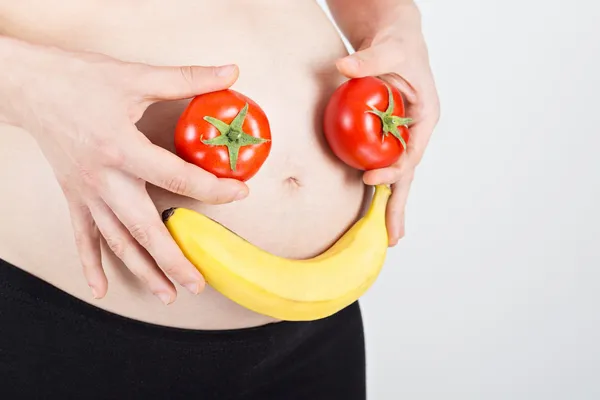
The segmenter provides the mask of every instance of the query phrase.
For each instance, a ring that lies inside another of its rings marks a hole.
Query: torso
[[[89,1],[73,0],[49,3],[38,0],[16,2],[0,1],[0,26],[4,34],[31,41],[70,49],[100,52],[127,61],[137,61],[160,65],[216,65],[234,63],[240,66],[240,77],[232,88],[249,96],[264,109],[270,120],[273,138],[271,154],[258,174],[249,181],[250,197],[240,202],[218,206],[209,206],[150,187],[149,192],[159,210],[178,205],[196,209],[229,227],[251,242],[275,254],[293,258],[310,257],[326,249],[357,219],[364,203],[364,189],[359,172],[346,167],[332,155],[323,139],[321,128],[321,113],[329,95],[344,80],[335,69],[335,60],[347,53],[337,31],[314,0],[258,0],[250,2],[230,0],[128,1]],[[208,286],[201,295],[194,296],[178,287],[178,299],[166,307],[114,257],[104,248],[104,263],[109,283],[107,296],[101,300],[93,300],[82,273],[64,197],[48,164],[34,141],[27,133],[12,127],[0,126],[0,257],[83,300],[120,315],[163,325],[199,329],[221,329],[254,326],[273,321],[268,317],[251,312],[225,298]],[[173,129],[187,101],[156,104],[149,108],[138,126],[154,143],[173,151]]]

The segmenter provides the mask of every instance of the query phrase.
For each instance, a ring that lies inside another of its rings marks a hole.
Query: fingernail
[[[198,294],[200,290],[199,289],[199,284],[195,282],[191,282],[193,283],[188,283],[183,285],[184,287],[192,293],[194,294]]]
[[[90,288],[92,292],[94,298],[97,299],[99,298],[99,295],[97,289],[93,286],[90,285]]]
[[[171,296],[168,294],[163,292],[159,292],[161,293],[156,294],[162,302],[166,305],[170,304],[171,302]]]
[[[236,200],[236,201],[244,199],[247,195],[246,192],[242,191],[239,191],[236,195],[234,200]]]
[[[226,77],[230,75],[235,71],[236,67],[235,65],[225,65],[227,66],[218,67],[216,73],[217,76],[222,77]]]

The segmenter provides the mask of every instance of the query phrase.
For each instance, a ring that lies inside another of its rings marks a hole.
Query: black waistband
[[[45,308],[48,312],[52,312],[58,315],[82,317],[99,324],[106,325],[116,330],[180,341],[190,340],[195,342],[202,339],[210,340],[221,339],[234,340],[238,339],[249,340],[264,340],[274,335],[286,335],[299,329],[316,329],[319,325],[333,322],[330,320],[342,318],[354,308],[358,307],[358,303],[353,305],[333,316],[323,320],[304,322],[292,322],[288,321],[272,323],[256,327],[221,330],[199,330],[164,326],[137,320],[110,312],[76,298],[34,275],[0,259],[0,298]]]
[[[352,400],[365,398],[365,370],[362,322],[357,302],[329,318],[308,322],[280,322],[253,328],[214,331],[173,328],[138,321],[109,312],[76,298],[39,278],[0,259],[0,381],[11,384],[0,385],[0,398],[84,398],[88,399],[137,398],[181,398],[196,397],[219,400],[248,399],[337,399]]]

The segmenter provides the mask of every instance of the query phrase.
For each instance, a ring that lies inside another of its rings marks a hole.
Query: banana
[[[171,208],[163,211],[162,218],[168,230],[184,254],[203,275],[208,284],[233,301],[251,310],[280,320],[297,321],[316,320],[332,315],[355,301],[365,293],[377,278],[384,264],[388,247],[388,238],[385,221],[385,211],[391,191],[387,185],[377,185],[369,207],[365,214],[327,250],[315,257],[308,259],[290,259],[274,255],[256,246],[217,222],[195,211],[184,208]]]

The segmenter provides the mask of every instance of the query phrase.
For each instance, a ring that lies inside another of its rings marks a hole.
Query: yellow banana
[[[277,319],[294,321],[320,319],[331,315],[349,305],[363,295],[377,278],[385,261],[388,245],[388,238],[385,221],[385,210],[391,191],[387,185],[377,185],[368,210],[334,245],[318,256],[308,259],[289,259],[271,254],[252,244],[217,222],[195,211],[183,208],[171,208],[163,212],[163,221],[174,239],[185,255],[203,275],[208,283],[218,291],[235,302],[251,310]]]

